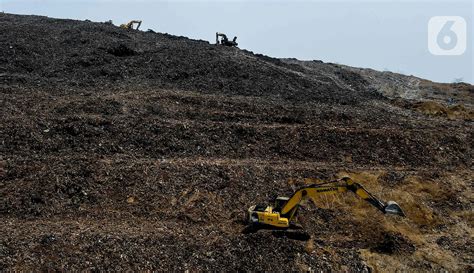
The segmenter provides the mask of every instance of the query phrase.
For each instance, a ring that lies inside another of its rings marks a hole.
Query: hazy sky
[[[216,31],[227,33],[231,37],[238,36],[239,47],[245,49],[275,57],[293,57],[305,60],[314,59],[360,67],[366,67],[409,74],[441,82],[450,82],[457,78],[463,78],[463,81],[474,83],[473,53],[474,49],[473,40],[473,0],[451,1],[447,0],[389,1],[359,1],[355,0],[337,1],[271,1],[267,0],[253,1],[249,0],[233,1],[159,1],[143,0],[139,1],[85,0],[0,0],[0,9],[7,13],[44,15],[52,17],[99,21],[113,20],[116,25],[134,19],[143,20],[142,29],[152,28],[156,31],[214,42]],[[428,51],[428,22],[432,16],[462,16],[467,24],[467,48],[464,54],[459,56],[435,56]]]

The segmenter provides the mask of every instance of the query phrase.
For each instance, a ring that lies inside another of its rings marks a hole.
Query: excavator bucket
[[[401,208],[396,202],[392,201],[388,201],[385,206],[384,208],[384,212],[387,214],[391,214],[398,215],[404,217],[405,217],[405,214]]]

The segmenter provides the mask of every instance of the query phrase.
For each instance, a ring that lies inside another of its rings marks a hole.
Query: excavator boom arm
[[[346,177],[339,181],[321,184],[315,184],[298,189],[282,208],[280,214],[288,217],[290,221],[301,202],[308,196],[314,200],[318,195],[325,194],[343,193],[349,191],[353,192],[362,199],[368,202],[384,213],[394,214],[402,216],[406,216],[396,202],[390,201],[386,203],[381,201],[368,191],[361,185]]]

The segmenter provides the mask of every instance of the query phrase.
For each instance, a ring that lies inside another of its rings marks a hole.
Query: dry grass
[[[340,172],[339,176],[349,176],[354,180],[362,184],[370,191],[383,201],[392,200],[397,201],[408,216],[404,219],[396,217],[384,217],[380,215],[374,215],[370,205],[359,199],[346,195],[324,195],[315,201],[319,207],[332,209],[349,210],[352,219],[368,232],[394,232],[402,235],[416,246],[416,250],[411,256],[401,255],[389,255],[376,253],[368,249],[363,249],[360,254],[367,264],[376,272],[397,272],[418,271],[420,264],[428,261],[436,267],[448,269],[455,271],[461,271],[468,266],[464,261],[469,258],[472,253],[466,253],[464,257],[457,255],[450,250],[439,246],[436,241],[442,236],[468,238],[474,238],[473,223],[474,213],[470,210],[449,212],[447,216],[435,210],[433,205],[447,199],[456,197],[471,201],[473,196],[472,189],[469,184],[470,171],[459,176],[448,174],[435,180],[429,179],[414,175],[407,175],[402,182],[392,188],[388,188],[380,183],[380,177],[385,173],[381,171],[370,171],[368,172]],[[446,230],[439,230],[438,226],[448,226]],[[453,187],[462,192],[454,192]]]
[[[305,245],[305,249],[306,253],[310,254],[315,250],[314,239],[312,238],[308,240]]]
[[[415,110],[427,115],[433,116],[444,117],[450,119],[461,119],[470,121],[474,119],[474,112],[463,105],[446,106],[440,103],[433,101],[426,101],[417,103],[413,106]]]

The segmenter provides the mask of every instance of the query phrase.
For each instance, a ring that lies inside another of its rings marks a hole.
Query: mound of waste
[[[86,88],[103,89],[107,88],[144,87],[174,88],[188,90],[196,90],[201,92],[250,96],[263,96],[280,97],[299,101],[310,100],[330,101],[346,103],[373,98],[377,95],[362,88],[348,95],[341,86],[332,84],[331,79],[321,75],[321,80],[315,80],[303,75],[301,67],[239,49],[212,45],[207,42],[178,37],[166,34],[121,29],[111,24],[54,19],[33,16],[23,17],[1,14],[0,21],[3,27],[2,34],[2,45],[5,49],[0,52],[0,83],[8,86],[12,85],[49,88],[70,88],[75,89]],[[348,81],[361,81],[360,76],[355,78],[345,77],[346,72],[341,70],[341,77]]]

